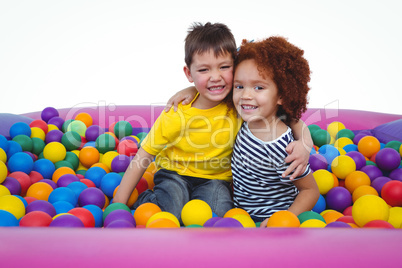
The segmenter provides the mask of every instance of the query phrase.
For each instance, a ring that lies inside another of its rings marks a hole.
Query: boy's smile
[[[186,66],[184,67],[184,71],[189,82],[193,82],[199,93],[199,97],[193,103],[193,107],[204,109],[208,109],[214,107],[223,101],[232,89],[233,71],[233,60],[230,54],[228,53],[223,54],[216,57],[213,51],[210,50],[201,54],[199,53],[195,54],[190,69]]]

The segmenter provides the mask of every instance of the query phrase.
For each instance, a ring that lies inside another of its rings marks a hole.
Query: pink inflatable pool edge
[[[402,240],[402,233],[400,229],[396,230],[369,228],[359,229],[327,228],[320,229],[300,228],[271,228],[265,229],[207,228],[157,229],[51,228],[1,227],[0,232],[0,267],[269,267],[400,267],[402,262],[400,247]],[[92,115],[95,124],[106,128],[112,123],[122,120],[127,120],[136,128],[150,128],[164,107],[143,105],[145,106],[79,107],[58,110],[62,118],[73,119],[76,114],[84,111]],[[309,109],[301,118],[308,124],[316,124],[323,128],[333,121],[340,121],[348,128],[354,130],[371,129],[381,124],[401,119],[402,115],[395,115],[353,110]],[[35,119],[40,119],[40,111],[22,115]]]

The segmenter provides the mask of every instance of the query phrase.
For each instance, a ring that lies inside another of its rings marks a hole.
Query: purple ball
[[[325,197],[327,206],[327,208],[332,209],[333,209],[339,212],[343,212],[346,208],[352,205],[352,196],[351,194],[346,188],[337,186],[329,190]]]
[[[376,178],[383,175],[382,171],[376,166],[372,165],[367,165],[359,170],[365,173],[369,176],[370,180],[372,181]]]
[[[104,129],[97,125],[92,125],[88,127],[85,133],[86,140],[89,141],[96,141],[96,140],[99,136],[105,132]]]
[[[75,182],[79,182],[80,180],[76,175],[72,174],[65,174],[61,176],[60,177],[57,182],[57,186],[60,187],[67,187],[70,183]]]
[[[212,226],[214,227],[235,228],[243,228],[243,225],[237,220],[233,218],[223,218],[219,220]]]
[[[346,155],[352,158],[354,161],[356,165],[356,170],[359,170],[365,166],[366,166],[366,160],[364,156],[360,152],[356,151],[350,151],[352,152],[348,152]]]
[[[130,160],[129,156],[125,155],[118,155],[118,156],[113,158],[111,165],[112,171],[117,173],[124,172],[125,172],[131,161]]]
[[[391,148],[382,148],[376,155],[375,159],[376,163],[380,169],[386,171],[390,171],[395,169],[398,168],[401,162],[401,157],[400,155],[395,149]]]
[[[47,133],[46,136],[45,140],[46,144],[50,143],[51,142],[61,142],[62,136],[65,134],[62,131],[58,130],[54,129],[56,130],[52,130]]]
[[[321,169],[327,169],[328,165],[327,159],[322,155],[320,154],[312,154],[314,155],[310,155],[309,160],[310,168],[314,171]]]
[[[77,217],[73,215],[61,215],[57,217],[50,223],[49,227],[84,227],[84,225],[82,221]]]
[[[58,129],[62,129],[62,127],[64,123],[65,122],[63,118],[56,116],[57,117],[53,117],[46,123],[51,124],[57,126]]]
[[[397,180],[402,181],[402,168],[398,168],[398,169],[393,170],[389,175],[390,178],[394,180]]]
[[[213,217],[209,219],[204,223],[203,227],[213,227],[213,225],[219,220],[223,218],[220,217]]]
[[[359,144],[358,143],[360,140],[361,139],[364,137],[368,135],[370,135],[370,134],[363,131],[361,132],[358,133],[358,135],[357,133],[353,139],[353,143],[355,144]]]
[[[89,187],[81,192],[78,199],[79,205],[82,207],[88,205],[95,205],[101,208],[103,208],[105,204],[105,197],[104,193],[100,189],[93,187]]]
[[[54,117],[59,116],[59,113],[55,108],[51,107],[47,107],[43,109],[41,113],[41,119],[47,123],[48,123],[49,120]]]
[[[352,228],[352,226],[344,222],[339,221],[336,221],[332,222],[326,225],[325,227],[327,227],[332,228],[330,227],[339,228]]]
[[[52,217],[53,217],[56,215],[56,211],[54,207],[50,202],[43,200],[34,200],[36,201],[32,201],[26,208],[26,214],[33,211],[42,211],[48,214]]]
[[[128,221],[129,222],[135,227],[136,225],[136,223],[134,218],[131,212],[128,211],[123,209],[116,209],[118,210],[111,211],[105,218],[104,223],[104,227],[108,227],[108,225],[115,221],[120,220]]]
[[[131,228],[135,227],[132,223],[127,221],[128,220],[116,220],[112,222],[108,225],[104,227],[106,228]]]
[[[387,182],[391,181],[391,179],[387,177],[383,176],[379,176],[372,181],[371,185],[378,193],[381,198],[381,192],[382,188]]]
[[[54,189],[58,188],[57,184],[52,180],[48,179],[44,179],[40,180],[40,182],[44,182],[48,184]]]
[[[21,185],[17,179],[10,177],[6,177],[2,184],[4,186],[10,191],[11,195],[20,195],[21,193]]]

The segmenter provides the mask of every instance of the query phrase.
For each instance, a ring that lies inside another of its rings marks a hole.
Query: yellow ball
[[[38,138],[44,141],[45,139],[46,134],[41,128],[37,127],[32,127],[31,130],[31,136],[29,137],[34,138]]]
[[[354,160],[350,157],[346,155],[342,155],[335,157],[331,164],[331,169],[334,174],[339,178],[341,179],[345,179],[347,175],[356,170],[356,165]]]
[[[3,195],[5,196],[0,196],[0,210],[4,210],[9,212],[14,215],[17,219],[18,220],[25,215],[25,206],[23,202],[17,197],[12,195]]]
[[[104,164],[110,169],[108,170],[112,170],[111,165],[111,164],[113,160],[116,156],[119,156],[119,153],[114,151],[109,151],[101,156],[100,154],[100,158],[99,162]]]
[[[205,222],[213,216],[211,207],[204,201],[202,200],[197,199],[193,199],[186,203],[183,208],[181,212],[181,218],[184,225],[186,226],[195,224],[203,226]]]
[[[0,161],[0,183],[4,183],[2,182],[6,179],[8,172],[8,170],[6,164],[4,162]]]
[[[5,151],[1,148],[0,149],[0,161],[4,163],[8,162],[7,161],[7,155]]]
[[[66,149],[62,143],[56,142],[50,142],[44,147],[43,154],[44,158],[49,160],[54,163],[64,160],[66,156]]]
[[[311,219],[307,220],[302,223],[301,222],[300,228],[324,228],[326,225],[326,223],[320,220],[316,219]]]
[[[396,228],[402,228],[402,207],[391,207],[389,210],[389,217],[388,222],[394,226]]]
[[[255,228],[256,226],[255,222],[252,220],[250,216],[242,214],[236,214],[231,217],[237,220],[242,224],[244,228]]]
[[[314,171],[313,175],[319,189],[320,194],[324,195],[327,194],[328,191],[333,188],[334,184],[334,178],[330,172],[326,170],[322,169],[321,169]]]
[[[8,188],[2,185],[0,185],[0,196],[11,195],[11,194]]]
[[[179,227],[180,227],[180,224],[176,216],[175,216],[171,213],[164,211],[160,212],[158,212],[152,215],[148,220],[146,224],[146,227],[155,220],[158,219],[163,218],[168,219],[172,221]]]
[[[352,140],[350,138],[344,137],[340,137],[342,138],[338,138],[334,143],[334,146],[339,148],[343,148],[345,146],[350,144],[354,144]]]
[[[48,132],[52,131],[53,130],[59,130],[59,129],[56,125],[50,124],[48,124]]]
[[[344,124],[340,122],[335,121],[331,123],[330,123],[327,128],[327,130],[331,136],[332,137],[336,137],[336,135],[340,130],[345,129],[345,128]]]
[[[353,204],[352,211],[352,216],[356,224],[361,227],[367,223],[374,220],[382,220],[387,221],[389,217],[389,207],[385,201],[381,198],[377,196],[373,195],[365,195],[356,200],[357,201]]]

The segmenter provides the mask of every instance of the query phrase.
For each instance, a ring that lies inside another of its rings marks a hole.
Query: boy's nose
[[[211,75],[210,80],[213,81],[217,81],[221,80],[221,76],[220,72],[216,71],[212,72]]]

